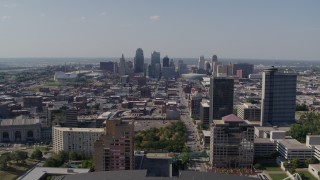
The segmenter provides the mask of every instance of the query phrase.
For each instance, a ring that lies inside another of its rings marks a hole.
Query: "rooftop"
[[[77,128],[61,127],[54,127],[54,129],[56,129],[60,131],[75,132],[103,132],[106,130],[103,128]]]
[[[306,145],[301,143],[295,139],[281,139],[283,140],[279,140],[279,143],[283,145],[283,147],[284,145],[286,149],[298,149],[303,150],[301,149],[306,150],[313,150],[309,148]]]
[[[59,168],[41,167],[36,167],[31,170],[27,172],[27,173],[20,177],[20,180],[32,180],[41,179],[44,175],[48,174],[61,175],[69,175],[81,173],[88,173],[90,169],[85,169],[67,168]]]
[[[239,117],[233,114],[231,114],[223,117],[222,116],[222,120],[226,122],[239,122],[244,120]]]

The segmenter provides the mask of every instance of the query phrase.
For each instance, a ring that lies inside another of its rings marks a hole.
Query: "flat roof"
[[[46,174],[63,175],[71,175],[81,173],[87,173],[91,170],[90,169],[86,169],[70,168],[61,168],[43,167],[36,167],[29,171],[27,173],[20,177],[20,180],[33,180],[40,179]],[[69,173],[68,171],[69,169]]]
[[[284,148],[291,149],[301,149],[308,150],[312,151],[312,149],[308,148],[306,145],[301,143],[295,139],[281,139],[283,140],[279,140],[279,143],[283,145],[284,146],[286,147]]]
[[[56,129],[60,131],[75,132],[103,132],[106,130],[103,128],[78,128],[62,127],[54,127],[54,129]]]
[[[320,171],[320,164],[308,164],[318,171]]]
[[[209,102],[201,102],[201,105],[204,107],[210,107],[208,103]]]
[[[261,131],[289,131],[290,129],[290,127],[276,127],[266,126],[262,126],[260,127],[254,127],[257,129]]]
[[[204,131],[202,131],[204,136],[207,137],[205,136],[210,136],[210,131],[202,130]]]

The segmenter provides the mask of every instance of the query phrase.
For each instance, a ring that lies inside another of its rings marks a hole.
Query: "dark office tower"
[[[78,127],[78,120],[77,118],[78,114],[78,110],[75,108],[70,109],[66,110],[66,118],[64,123],[64,127]]]
[[[221,77],[211,77],[210,88],[210,120],[220,120],[222,117],[233,113],[233,106],[234,86],[234,80],[233,78]]]
[[[144,73],[144,59],[143,50],[140,48],[139,47],[136,51],[136,54],[134,60],[134,73]]]
[[[261,109],[261,125],[280,125],[294,122],[295,118],[296,94],[296,87],[297,75],[292,73],[286,73],[278,72],[277,68],[272,67],[263,71],[262,78],[262,95],[261,102],[262,100]]]
[[[163,67],[169,67],[170,65],[169,61],[170,61],[168,57],[169,56],[165,56],[163,59],[163,65],[162,63]]]
[[[153,51],[153,53],[151,55],[151,62],[150,66],[149,77],[156,78],[157,78],[156,75],[156,64],[160,64],[160,52]]]
[[[113,74],[114,70],[114,65],[115,67],[114,62],[108,61],[110,62],[100,62],[100,70],[109,71],[107,72],[112,72]]]
[[[233,64],[233,75],[235,75],[240,78],[249,78],[247,77],[251,74],[253,74],[254,66],[253,64],[243,63],[236,63],[238,64]]]

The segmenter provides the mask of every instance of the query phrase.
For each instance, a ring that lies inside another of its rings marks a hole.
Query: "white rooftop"
[[[42,167],[35,167],[35,168],[29,171],[25,174],[23,176],[19,177],[19,180],[35,180],[40,179],[46,174],[63,175],[69,175],[81,173],[87,173],[91,170],[90,169],[86,169],[68,168],[60,168]]]

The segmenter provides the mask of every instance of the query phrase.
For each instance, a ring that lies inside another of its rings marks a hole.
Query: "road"
[[[188,136],[187,142],[187,146],[191,152],[199,153],[203,151],[203,145],[201,145],[200,141],[200,137],[197,130],[196,126],[193,122],[193,120],[190,116],[190,114],[188,108],[188,101],[185,97],[185,93],[183,92],[182,83],[183,82],[179,81],[179,87],[180,105],[181,105],[187,108],[181,109],[181,118],[182,122],[186,125]],[[206,167],[205,163],[207,160],[207,158],[190,158],[190,163],[188,167],[189,170],[202,171],[206,171]]]

